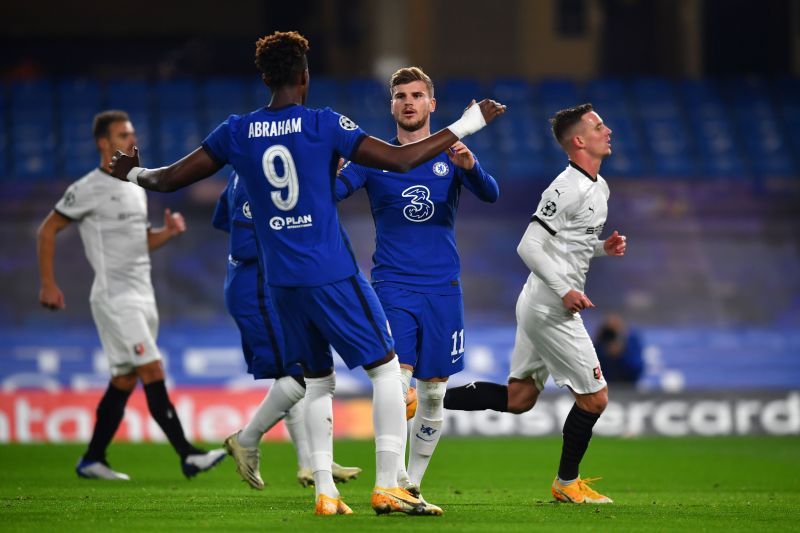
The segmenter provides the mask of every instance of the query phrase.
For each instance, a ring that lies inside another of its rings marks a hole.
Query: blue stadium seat
[[[182,80],[162,80],[156,83],[155,89],[156,105],[157,110],[161,113],[194,114],[198,112],[196,84],[190,80],[180,79]]]
[[[58,101],[62,116],[76,113],[93,115],[104,109],[104,99],[102,90],[98,82],[94,80],[83,78],[70,78],[61,80],[58,84],[57,89]]]
[[[10,153],[12,160],[11,173],[20,178],[46,178],[55,175],[57,154],[56,149],[55,101],[52,81],[47,80],[36,80],[36,81],[14,82],[11,87],[11,108]]]
[[[322,76],[314,76],[310,81],[307,105],[313,108],[322,108],[329,107],[338,112],[345,114],[350,114],[349,100],[346,96],[344,90],[339,82],[335,79]],[[262,98],[261,101],[268,102],[268,98]],[[262,92],[268,94],[265,88]]]
[[[119,109],[138,114],[145,113],[149,114],[152,102],[151,99],[151,88],[148,82],[141,80],[116,80],[108,84],[106,88],[106,93],[108,101],[108,107],[112,109]]]
[[[257,103],[252,92],[248,90],[251,86],[248,80],[240,78],[211,78],[201,84],[201,103],[203,128],[208,134],[231,114],[242,114],[250,112],[258,105],[263,105],[263,98]]]
[[[390,112],[390,97],[388,88],[373,78],[357,78],[346,83],[345,91],[349,100],[350,116],[356,122],[362,121],[366,118],[377,118],[391,121]]]
[[[577,105],[584,102],[584,100],[579,92],[578,87],[572,80],[550,79],[545,79],[539,83],[537,87],[542,106],[542,111],[545,119],[552,117],[557,111]]]
[[[495,80],[490,89],[490,97],[515,109],[521,106],[528,106],[533,104],[534,94],[534,89],[526,80],[519,78],[503,78]]]
[[[643,138],[652,162],[650,170],[655,176],[670,177],[690,177],[697,173],[694,157],[688,140],[689,134],[684,119],[681,103],[671,82],[658,78],[639,78],[632,81],[633,104],[642,124]]]
[[[437,100],[437,108],[438,120],[445,125],[459,118],[472,99],[479,100],[485,96],[485,92],[478,81],[473,79],[447,79],[443,83],[435,85],[435,96]]]
[[[744,149],[744,154],[749,158],[751,170],[759,176],[793,176],[796,170],[790,154],[791,148],[785,141],[770,96],[769,87],[764,80],[754,78],[729,80],[724,86],[730,99],[734,120],[738,131],[740,144]]]
[[[63,108],[59,127],[60,141],[58,146],[59,158],[64,174],[69,177],[76,178],[88,172],[98,165],[99,155],[92,134],[92,127],[94,112],[87,108],[82,112],[73,108]]]
[[[198,121],[196,116],[192,114],[182,114],[174,113],[161,116],[159,141],[160,165],[168,165],[178,160],[198,148],[203,140]]]

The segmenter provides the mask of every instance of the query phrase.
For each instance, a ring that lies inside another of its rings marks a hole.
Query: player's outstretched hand
[[[584,293],[575,290],[571,290],[561,298],[565,309],[573,313],[579,312],[583,309],[596,307]]]
[[[498,116],[506,112],[506,106],[499,103],[491,99],[484,99],[478,104],[485,121],[487,125]]]
[[[115,177],[123,181],[127,181],[127,175],[130,170],[140,165],[138,147],[134,146],[133,150],[134,150],[133,156],[129,156],[121,151],[117,150],[111,159],[109,166],[111,170],[111,174]]]
[[[608,256],[624,256],[627,247],[626,236],[620,234],[615,230],[610,237],[607,238],[604,242],[604,250]]]
[[[51,310],[65,309],[65,302],[63,293],[57,285],[47,285],[41,287],[39,294],[39,301],[42,306]]]
[[[186,231],[186,226],[184,218],[180,212],[172,213],[168,207],[164,213],[164,225],[168,233],[171,237],[176,236]]]

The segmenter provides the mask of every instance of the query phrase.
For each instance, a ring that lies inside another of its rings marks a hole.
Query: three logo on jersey
[[[430,199],[430,190],[425,185],[414,185],[405,189],[401,194],[404,198],[411,198],[410,203],[403,208],[403,214],[406,219],[412,222],[423,222],[430,219],[433,215],[435,210],[435,205]]]

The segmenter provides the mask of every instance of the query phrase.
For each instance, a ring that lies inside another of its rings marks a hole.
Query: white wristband
[[[462,117],[447,127],[452,132],[460,139],[461,139],[482,129],[486,124],[485,120],[478,104],[475,104],[465,110]]]
[[[137,185],[139,185],[138,181],[138,177],[141,172],[145,170],[143,167],[134,167],[127,173],[127,180]]]

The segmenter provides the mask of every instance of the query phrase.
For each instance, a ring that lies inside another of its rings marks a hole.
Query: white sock
[[[335,374],[333,371],[330,375],[320,378],[305,378],[306,387],[304,416],[305,426],[310,448],[310,461],[315,483],[315,491],[317,496],[321,493],[334,498],[340,496],[332,477],[331,469],[333,446],[332,442],[333,422],[332,400],[335,387]]]
[[[402,462],[401,456],[403,449],[403,434],[405,430],[405,410],[403,398],[399,364],[396,357],[392,361],[366,371],[372,382],[373,388],[373,421],[375,433],[376,453],[376,486],[384,488],[397,487],[397,474]]]
[[[304,396],[305,390],[294,378],[287,376],[276,380],[259,406],[250,421],[241,432],[238,438],[240,444],[245,447],[252,448],[257,447],[265,433],[286,416],[287,412],[294,405]]]
[[[417,391],[418,407],[413,420],[410,438],[410,448],[408,466],[408,471],[411,481],[419,486],[422,482],[423,477],[440,438],[443,421],[443,401],[447,386],[446,382],[431,382],[417,381]]]
[[[296,403],[289,411],[284,421],[285,425],[296,451],[298,464],[298,469],[311,468],[309,443],[304,421],[304,417],[305,399],[303,398]]]
[[[398,484],[402,485],[411,480],[406,470],[405,465],[408,435],[411,427],[411,421],[406,421],[405,431],[403,433],[403,438],[400,465],[398,470],[397,477]],[[401,374],[401,382],[404,402],[406,400],[410,386],[411,378],[412,380],[413,370],[401,366],[400,370]]]
[[[414,370],[403,367],[400,368],[401,378],[401,382],[404,402],[408,394],[413,373]]]

